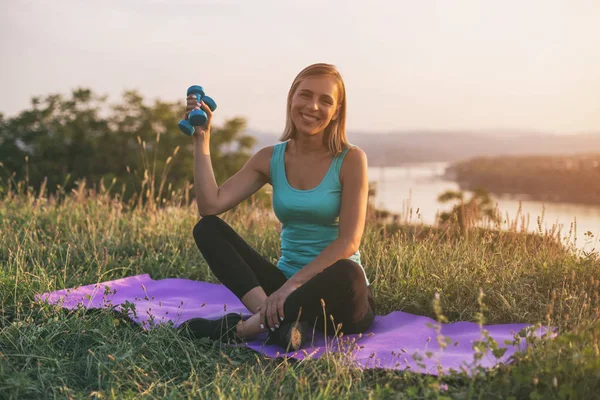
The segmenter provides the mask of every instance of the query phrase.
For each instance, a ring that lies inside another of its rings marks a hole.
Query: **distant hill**
[[[592,133],[565,135],[557,135],[534,132],[529,133],[510,131],[506,132],[498,131],[487,131],[480,133],[448,131],[400,131],[381,133],[349,132],[348,137],[351,143],[358,145],[365,151],[369,159],[369,166],[394,166],[408,163],[441,161],[450,162],[464,160],[480,156],[519,155],[543,155],[600,152],[600,133]],[[249,130],[247,133],[255,137],[257,141],[254,151],[266,146],[278,143],[278,134]]]
[[[543,202],[552,202],[596,205],[600,204],[600,153],[583,152],[572,155],[544,155],[480,157],[454,163],[446,171],[446,177],[457,182],[461,190],[473,191],[480,187],[495,195],[504,195],[515,196]]]

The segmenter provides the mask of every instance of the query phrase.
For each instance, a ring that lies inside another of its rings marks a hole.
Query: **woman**
[[[336,68],[328,64],[314,64],[301,71],[293,82],[288,95],[285,131],[278,144],[261,149],[234,175],[221,186],[217,186],[211,164],[209,148],[211,111],[204,103],[198,104],[193,96],[188,97],[186,114],[199,107],[208,114],[208,122],[195,130],[195,192],[198,208],[202,218],[195,227],[193,233],[197,245],[215,276],[238,297],[254,315],[244,321],[238,314],[228,314],[219,320],[193,319],[182,324],[182,329],[195,337],[240,341],[252,338],[265,330],[269,330],[269,341],[298,350],[305,339],[305,324],[330,334],[339,328],[345,333],[359,333],[368,329],[374,318],[374,307],[368,280],[361,265],[359,247],[365,224],[368,194],[367,157],[361,149],[348,143],[345,130],[346,96],[343,80]],[[281,241],[281,257],[275,266],[248,245],[230,226],[216,216],[232,208],[268,183],[273,186],[273,210],[282,224]]]

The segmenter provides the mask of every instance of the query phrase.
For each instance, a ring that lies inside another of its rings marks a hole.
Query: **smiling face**
[[[324,131],[331,121],[338,119],[340,106],[339,100],[338,86],[334,77],[325,75],[323,76],[308,76],[301,81],[295,91],[291,99],[290,110],[290,116],[296,129],[299,134],[310,135],[315,135]]]
[[[284,141],[296,138],[300,135],[305,137],[320,135],[325,146],[333,155],[339,154],[343,149],[351,146],[346,137],[346,91],[344,82],[335,65],[324,63],[317,63],[305,67],[294,79],[287,96],[285,129],[279,140]]]

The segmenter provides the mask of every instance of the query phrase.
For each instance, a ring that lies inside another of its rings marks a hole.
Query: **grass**
[[[216,282],[194,243],[191,232],[197,220],[197,212],[182,195],[172,194],[159,207],[149,202],[143,207],[120,201],[105,189],[91,190],[82,185],[72,193],[53,196],[16,186],[0,200],[0,398],[115,398],[244,398],[336,398],[579,399],[600,398],[600,304],[598,293],[600,278],[600,259],[594,254],[576,252],[556,245],[556,235],[540,233],[534,241],[522,232],[474,229],[466,237],[448,229],[383,225],[369,219],[360,251],[372,287],[379,314],[400,310],[450,321],[464,320],[497,323],[523,322],[556,325],[559,335],[555,340],[531,340],[527,350],[516,355],[515,362],[492,370],[435,377],[406,372],[352,369],[339,354],[304,362],[266,358],[249,350],[179,337],[165,325],[144,333],[105,312],[66,311],[34,302],[34,294],[145,273],[156,279],[177,277]],[[260,252],[275,261],[279,255],[279,232],[270,210],[246,203],[222,216]]]

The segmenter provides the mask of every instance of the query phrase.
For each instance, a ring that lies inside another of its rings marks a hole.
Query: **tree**
[[[51,94],[43,97],[37,96],[31,100],[31,108],[23,111],[13,118],[6,118],[0,113],[0,161],[10,176],[0,181],[0,185],[11,179],[18,182],[27,181],[27,185],[36,188],[47,178],[47,188],[52,191],[59,185],[68,191],[75,186],[77,180],[83,179],[92,184],[98,184],[102,178],[106,182],[116,181],[114,187],[117,193],[124,184],[126,188],[125,197],[144,191],[143,185],[153,185],[162,179],[165,188],[170,184],[173,190],[186,188],[193,179],[193,140],[179,131],[177,124],[182,117],[185,109],[183,102],[170,103],[156,100],[150,104],[139,92],[132,90],[123,92],[122,102],[108,105],[106,96],[97,96],[91,89],[79,88],[72,91],[69,97],[58,94]],[[211,137],[211,156],[217,181],[221,183],[239,169],[249,158],[255,139],[244,134],[246,123],[244,118],[238,117],[226,121],[222,127],[213,126]],[[161,188],[154,186],[152,193],[159,194]]]
[[[475,190],[468,201],[465,201],[465,194],[461,191],[453,191],[449,190],[438,196],[438,202],[442,203],[457,202],[450,211],[441,213],[439,217],[440,223],[446,225],[457,223],[462,233],[466,233],[468,229],[472,227],[479,221],[486,219],[496,223],[500,221],[500,217],[497,215],[495,207],[493,207],[491,198],[489,194],[485,189],[480,187]]]

